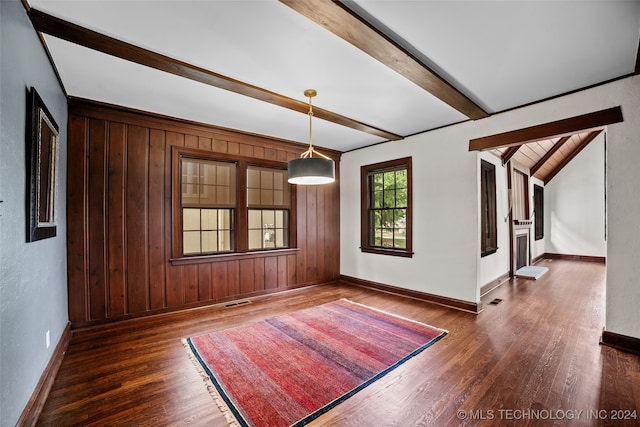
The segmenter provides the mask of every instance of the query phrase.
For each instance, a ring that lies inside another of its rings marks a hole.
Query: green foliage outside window
[[[398,170],[389,170],[377,172],[370,175],[371,190],[370,203],[371,246],[387,248],[406,248],[406,222],[408,202],[407,169],[403,168]]]

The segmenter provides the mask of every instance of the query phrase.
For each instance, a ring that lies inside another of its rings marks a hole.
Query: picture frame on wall
[[[56,195],[58,164],[58,140],[59,128],[43,101],[34,87],[31,87],[28,94],[27,130],[26,135],[27,177],[28,188],[27,201],[27,243],[56,236]]]

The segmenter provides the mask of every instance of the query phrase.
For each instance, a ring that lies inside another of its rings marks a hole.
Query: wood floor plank
[[[191,425],[226,426],[225,418],[218,409],[183,347],[181,338],[248,323],[342,298],[348,299],[448,330],[449,334],[436,344],[312,422],[312,426],[415,425],[565,425],[569,420],[538,419],[552,411],[581,416],[573,425],[640,425],[636,417],[615,423],[610,419],[614,411],[638,411],[640,404],[640,357],[597,344],[604,325],[605,289],[605,266],[597,263],[565,260],[542,260],[551,271],[538,280],[513,279],[483,297],[484,311],[477,315],[374,290],[337,283],[300,289],[252,299],[250,304],[229,308],[214,306],[74,331],[66,354],[38,423],[42,426],[81,425]],[[513,418],[527,410],[532,411],[526,419]],[[487,304],[495,298],[503,299],[499,305]]]

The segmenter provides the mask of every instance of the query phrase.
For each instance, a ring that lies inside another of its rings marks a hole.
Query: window
[[[534,215],[535,227],[534,225],[535,240],[539,240],[544,238],[544,202],[543,187],[534,184]]]
[[[233,250],[233,215],[235,206],[236,186],[236,163],[221,162],[198,159],[181,158],[181,187],[182,227],[183,255],[228,252]]]
[[[496,188],[495,165],[482,159],[481,162],[481,252],[481,256],[485,256],[497,252],[497,230],[496,207]]]
[[[288,247],[288,232],[290,197],[289,185],[287,181],[287,171],[255,166],[249,166],[247,172],[247,202],[249,219],[248,224],[249,250],[262,249],[284,248]]]
[[[265,160],[255,165],[255,159],[210,152],[174,146],[173,162],[174,190],[173,219],[174,227],[173,258],[240,253],[252,251],[282,249],[291,247],[293,215],[291,211],[292,196],[285,163]]]
[[[405,158],[361,167],[361,251],[366,252],[412,257],[412,197],[411,186],[412,182],[411,165],[411,158]]]

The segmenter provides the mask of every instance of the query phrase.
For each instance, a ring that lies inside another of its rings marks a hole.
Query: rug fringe
[[[209,393],[219,409],[223,414],[227,422],[230,427],[241,427],[237,420],[226,403],[220,395],[208,374],[204,370],[202,366],[193,353],[192,349],[185,338],[181,340],[189,358],[202,378]]]

